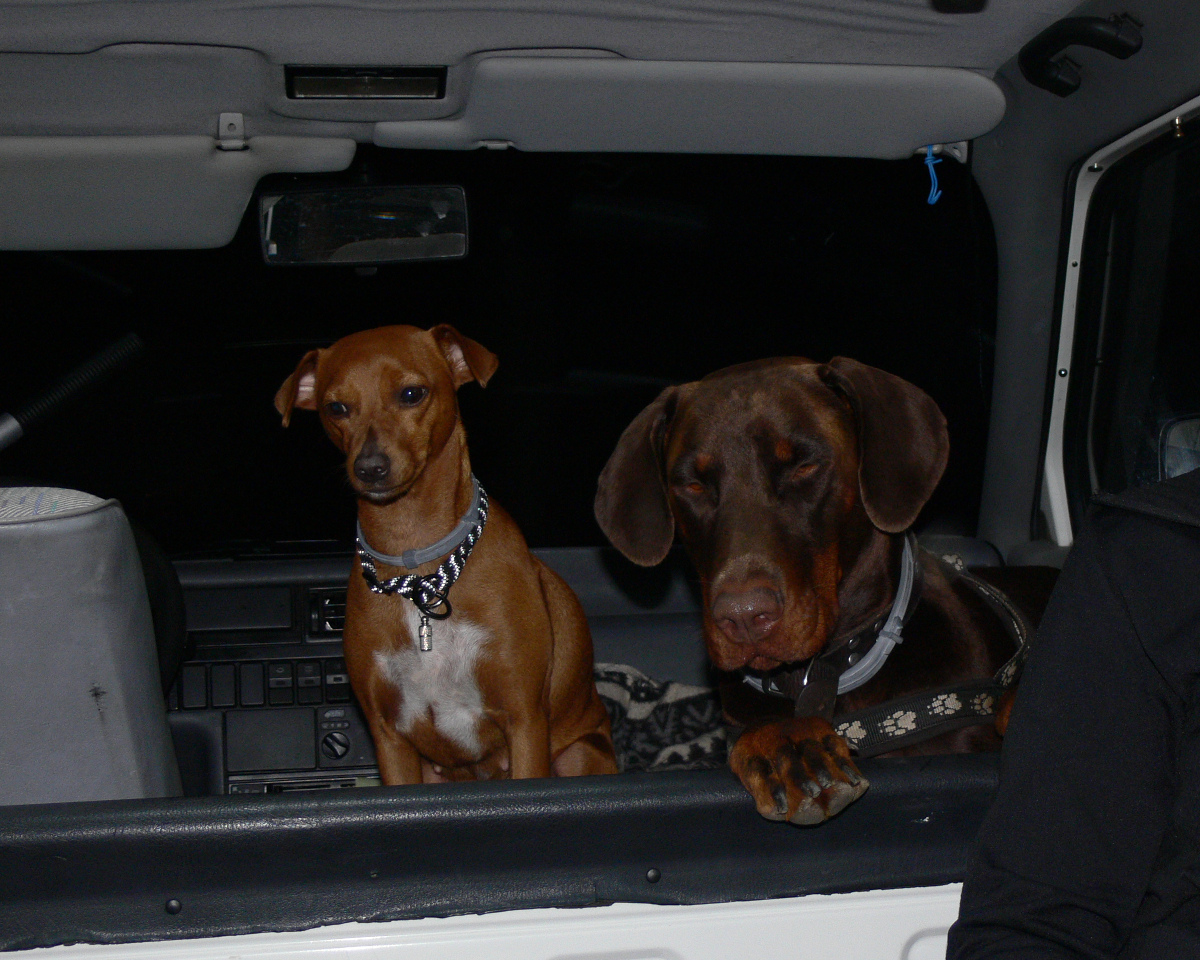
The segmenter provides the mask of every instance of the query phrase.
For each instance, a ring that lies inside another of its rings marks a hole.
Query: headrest
[[[82,514],[96,509],[110,501],[89,494],[73,490],[53,487],[20,486],[16,487],[0,487],[0,524],[8,524]]]

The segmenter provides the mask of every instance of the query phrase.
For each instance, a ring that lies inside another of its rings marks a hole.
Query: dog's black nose
[[[735,643],[751,643],[761,640],[768,635],[778,622],[782,614],[780,599],[774,590],[761,587],[740,591],[722,591],[715,600],[712,612],[713,618],[720,630]]]
[[[362,451],[355,459],[353,468],[355,476],[364,483],[377,484],[386,478],[390,471],[390,458],[378,448]]]

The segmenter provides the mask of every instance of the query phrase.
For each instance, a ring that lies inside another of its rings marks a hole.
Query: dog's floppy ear
[[[277,410],[281,415],[284,428],[289,426],[292,410],[296,408],[308,410],[316,410],[316,369],[321,350],[311,350],[303,357],[294,371],[284,382],[277,392],[274,401]]]
[[[483,346],[458,332],[454,327],[448,324],[440,324],[429,331],[445,357],[450,367],[456,389],[474,379],[484,388],[498,366],[498,358]]]
[[[883,532],[896,533],[909,529],[940,481],[948,459],[949,439],[944,415],[933,400],[921,389],[891,374],[849,358],[835,357],[821,371],[822,380],[848,400],[856,414],[859,444],[859,482],[862,502],[871,522]]]
[[[669,552],[674,539],[675,525],[668,501],[662,466],[662,442],[666,427],[674,416],[679,387],[667,388],[633,420],[623,433],[599,478],[594,510],[599,525],[612,544],[631,561],[642,566],[652,566],[662,561]]]

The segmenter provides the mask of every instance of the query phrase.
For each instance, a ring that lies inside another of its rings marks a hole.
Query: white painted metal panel
[[[583,909],[549,909],[368,924],[354,923],[299,932],[109,946],[74,945],[41,950],[27,954],[48,960],[281,960],[469,960],[721,960],[751,957],[757,960],[931,960],[944,958],[947,929],[957,916],[960,885],[696,906],[668,906],[623,904]]]

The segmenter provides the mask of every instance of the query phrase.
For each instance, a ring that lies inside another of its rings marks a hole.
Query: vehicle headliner
[[[382,0],[325,0],[319,3],[282,0],[248,3],[237,0],[149,0],[7,0],[0,4],[4,52],[84,53],[117,43],[182,43],[240,47],[261,51],[273,63],[454,64],[479,51],[545,48],[597,48],[635,59],[957,66],[993,73],[1035,34],[1076,7],[1076,0],[990,0],[978,14],[937,13],[929,0],[491,0],[429,0],[399,3]]]

